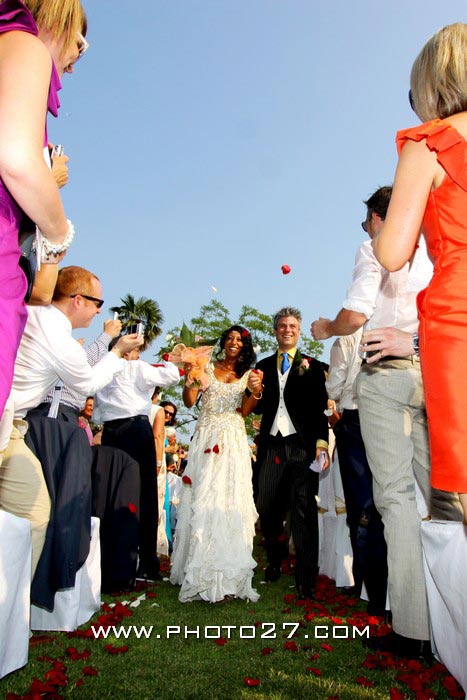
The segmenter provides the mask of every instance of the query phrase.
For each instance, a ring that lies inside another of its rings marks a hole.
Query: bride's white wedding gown
[[[258,516],[253,502],[251,456],[242,415],[239,411],[248,379],[249,371],[238,381],[228,384],[217,381],[212,363],[206,367],[211,382],[202,397],[202,408],[190,448],[180,502],[172,558],[171,583],[181,585],[179,597],[181,602],[200,599],[214,603],[230,596],[256,601],[260,596],[252,587],[253,568],[257,565],[252,556],[254,526]]]

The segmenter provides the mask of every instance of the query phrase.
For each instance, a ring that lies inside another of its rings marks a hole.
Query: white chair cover
[[[319,562],[319,573],[327,576],[335,581],[337,587],[352,586],[354,582],[352,572],[352,566],[353,556],[349,531],[346,521],[345,504],[338,460],[337,451],[335,451],[333,460],[330,466],[325,472],[321,472],[319,476],[319,483],[318,504],[320,509],[318,517],[320,543]],[[330,452],[332,455],[332,444],[330,440]]]
[[[31,543],[30,524],[28,520],[0,510],[0,531],[2,535],[0,539],[0,678],[26,664],[28,660],[29,638],[29,613],[31,574]]]
[[[89,620],[100,608],[101,602],[100,598],[101,580],[99,526],[100,522],[98,518],[92,517],[91,522],[91,540],[89,554],[84,564],[77,573],[74,588],[56,592],[54,603],[54,609],[51,613],[35,605],[31,605],[31,629],[46,631],[72,631]]]
[[[421,528],[425,573],[432,630],[432,640],[433,652],[448,669],[467,694],[467,528],[460,522],[432,521],[422,522]]]

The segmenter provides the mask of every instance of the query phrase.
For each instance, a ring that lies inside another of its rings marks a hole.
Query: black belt
[[[131,416],[123,418],[106,421],[104,422],[104,426],[112,427],[116,427],[120,426],[125,423],[130,423],[139,420],[144,420],[149,422],[149,419],[147,415],[141,414],[142,415]]]
[[[71,405],[60,402],[58,405],[58,413],[63,413],[74,417],[78,420],[80,413],[80,409]],[[34,409],[31,409],[31,411],[35,411],[43,415],[47,416],[49,412],[51,404],[52,403],[44,402],[38,406]]]

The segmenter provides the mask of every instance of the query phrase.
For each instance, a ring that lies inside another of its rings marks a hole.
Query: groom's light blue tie
[[[289,357],[287,352],[282,352],[281,373],[283,374],[287,372],[290,367],[290,362]]]

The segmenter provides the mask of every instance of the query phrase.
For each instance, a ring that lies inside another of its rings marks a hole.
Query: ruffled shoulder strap
[[[0,33],[4,33],[10,31],[25,31],[38,36],[38,28],[30,11],[23,3],[18,0],[3,0],[0,4]]]
[[[467,143],[462,135],[450,124],[444,120],[436,119],[418,126],[399,131],[396,138],[398,154],[409,139],[417,142],[426,139],[427,148],[437,153],[437,160],[452,179],[458,186],[467,191]]]

